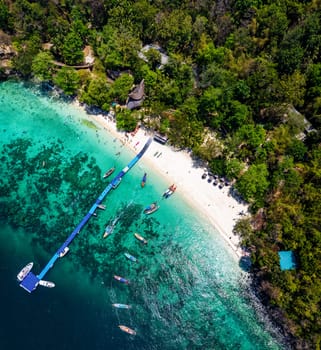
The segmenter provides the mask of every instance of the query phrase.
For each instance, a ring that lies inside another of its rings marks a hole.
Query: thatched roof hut
[[[127,107],[128,109],[132,109],[140,107],[143,101],[144,97],[144,79],[140,82],[139,86],[138,84],[130,94],[129,92],[127,103]]]

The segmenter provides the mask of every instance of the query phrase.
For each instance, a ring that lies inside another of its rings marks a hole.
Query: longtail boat
[[[144,209],[144,213],[148,215],[153,213],[159,209],[159,207],[156,202],[155,202],[151,204]]]
[[[137,233],[135,233],[135,238],[141,242],[141,243],[146,244],[148,243],[148,241],[140,235]]]
[[[177,188],[175,184],[172,184],[163,194],[163,198],[167,198],[171,196],[176,190],[176,188]]]
[[[136,257],[133,256],[128,253],[124,253],[125,257],[129,260],[133,262],[137,262],[138,261]]]
[[[103,176],[103,178],[107,178],[108,177],[115,171],[115,167],[113,167],[109,169]]]
[[[125,284],[129,284],[130,283],[129,280],[126,279],[120,276],[114,275],[114,279],[115,279],[120,282]]]
[[[136,335],[136,331],[135,331],[132,329],[128,327],[123,325],[119,325],[119,327],[122,331],[127,333],[131,335]]]
[[[146,183],[147,177],[147,173],[144,173],[144,175],[141,182],[141,187],[144,187]]]
[[[116,308],[126,309],[130,309],[131,307],[131,305],[116,303],[112,304],[112,306]]]

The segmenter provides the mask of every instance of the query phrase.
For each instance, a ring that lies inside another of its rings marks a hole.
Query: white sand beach
[[[154,141],[150,146],[144,156],[144,160],[159,173],[163,176],[168,179],[168,185],[176,184],[178,192],[202,215],[216,228],[225,239],[238,259],[243,253],[239,245],[239,237],[233,234],[232,232],[235,221],[241,217],[240,212],[248,213],[248,206],[239,202],[231,196],[228,195],[230,186],[224,186],[221,190],[219,187],[207,182],[207,179],[201,179],[205,169],[193,164],[193,160],[186,151],[178,151],[171,147]],[[154,135],[147,132],[142,128],[138,129],[137,133],[133,136],[129,134],[125,138],[125,133],[117,131],[115,122],[114,122],[102,115],[97,115],[87,114],[89,119],[94,121],[120,139],[129,147],[138,152],[146,142],[148,138]]]

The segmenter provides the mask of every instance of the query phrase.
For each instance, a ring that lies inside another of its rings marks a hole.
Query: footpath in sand
[[[179,193],[202,215],[206,217],[213,226],[217,229],[227,242],[239,259],[242,255],[242,251],[239,245],[239,237],[233,234],[232,230],[236,221],[241,218],[241,213],[247,214],[248,209],[247,205],[239,202],[229,194],[230,186],[225,186],[221,189],[212,182],[208,183],[207,179],[201,179],[205,169],[201,166],[195,165],[193,160],[186,151],[178,151],[169,146],[161,144],[155,141],[150,146],[143,159],[147,162],[164,177],[168,179],[168,185],[175,184]],[[140,150],[149,137],[154,137],[142,128],[138,129],[135,135],[127,134],[117,131],[115,123],[107,117],[102,115],[94,115],[88,114],[88,118],[92,120],[121,140],[128,147],[136,151]]]

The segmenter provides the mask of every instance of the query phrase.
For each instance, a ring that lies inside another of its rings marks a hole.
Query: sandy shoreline
[[[235,257],[240,258],[242,254],[242,250],[239,246],[239,237],[234,235],[232,232],[235,221],[240,218],[240,212],[247,212],[247,205],[237,202],[233,197],[228,195],[230,187],[228,186],[221,189],[201,177],[204,172],[204,168],[193,164],[193,160],[186,151],[176,151],[172,147],[162,145],[154,140],[144,156],[144,160],[149,163],[151,167],[168,180],[169,185],[173,183],[177,185],[177,190],[184,198],[188,202],[215,227],[226,241],[234,253]],[[141,149],[149,137],[153,136],[141,128],[137,132],[134,136],[128,134],[129,137],[125,138],[125,133],[117,131],[115,123],[103,115],[95,115],[86,113],[88,119],[94,121],[102,127],[124,142],[125,146],[130,148],[137,152]],[[84,109],[77,102],[75,106]]]

